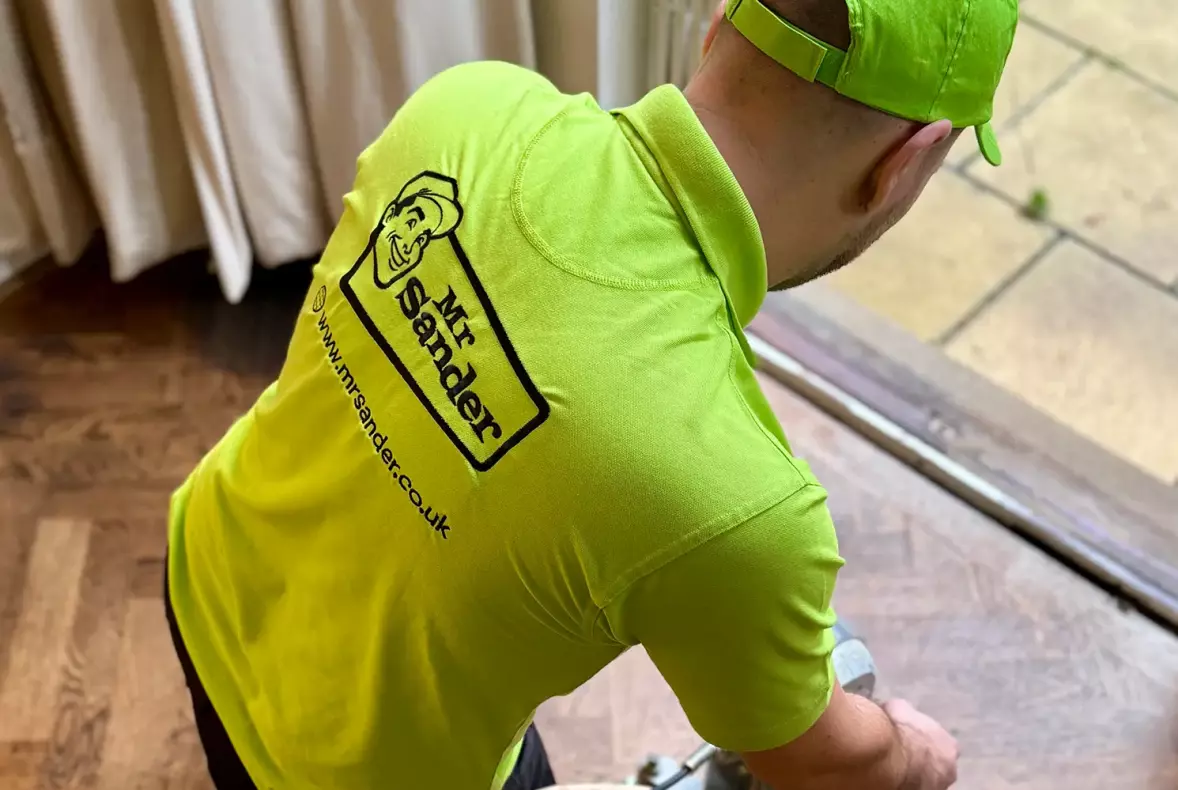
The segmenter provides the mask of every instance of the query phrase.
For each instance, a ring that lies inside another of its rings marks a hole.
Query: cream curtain
[[[12,1],[0,0],[0,108],[3,112],[3,121],[0,125],[0,277],[49,252],[61,263],[71,263],[78,257],[97,225],[97,218],[87,192],[61,135],[41,84]]]
[[[237,302],[247,290],[253,261],[269,267],[312,256],[322,249],[354,174],[354,160],[413,90],[445,67],[471,59],[504,59],[540,69],[566,91],[596,91],[606,107],[629,103],[653,83],[679,77],[688,60],[675,61],[675,45],[697,21],[689,9],[706,3],[663,0],[95,0],[0,0],[0,275],[48,252],[62,265],[75,261],[98,229],[105,234],[113,279],[123,281],[180,252],[205,247],[227,299]],[[667,47],[666,57],[651,55],[650,42]]]

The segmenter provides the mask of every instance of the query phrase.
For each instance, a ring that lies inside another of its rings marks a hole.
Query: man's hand
[[[772,787],[795,790],[946,790],[956,781],[958,748],[955,739],[932,719],[918,712],[907,702],[896,700],[881,706],[864,698],[848,695],[836,686],[827,709],[811,729],[793,742],[775,749],[741,754],[748,766],[758,778]]]
[[[952,786],[957,780],[957,765],[959,750],[956,739],[935,721],[917,710],[905,700],[892,700],[881,706],[900,734],[900,740],[907,757],[905,790],[944,790]]]

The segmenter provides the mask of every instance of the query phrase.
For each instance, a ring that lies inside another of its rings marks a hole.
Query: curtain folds
[[[272,267],[318,254],[342,209],[342,197],[351,184],[356,156],[382,129],[408,95],[439,70],[469,60],[500,59],[539,69],[567,91],[597,91],[600,81],[636,86],[634,74],[618,74],[618,59],[602,52],[602,37],[635,43],[639,37],[627,26],[642,13],[618,11],[620,6],[648,7],[641,0],[253,0],[0,0],[0,275],[47,253],[64,266],[76,260],[99,229],[105,234],[113,279],[123,282],[179,252],[206,247],[227,300],[238,301],[247,290],[253,262]],[[632,54],[620,62],[646,65]],[[627,92],[612,89],[610,103]]]

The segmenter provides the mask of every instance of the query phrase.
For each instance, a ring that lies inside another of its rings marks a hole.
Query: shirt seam
[[[513,217],[521,232],[531,245],[545,260],[566,273],[599,285],[630,291],[670,292],[702,288],[708,283],[707,275],[693,278],[653,279],[624,278],[598,274],[580,266],[551,246],[541,235],[528,218],[523,203],[523,179],[535,148],[552,128],[572,110],[567,106],[545,123],[527,145],[517,165],[512,184],[511,203]]]
[[[738,359],[744,359],[744,354],[731,323],[727,319],[726,313],[722,312],[716,316],[718,322],[729,337],[732,348],[732,355],[729,367],[729,381],[735,390],[747,416],[755,424],[762,434],[778,451],[802,479],[806,481],[806,476],[799,467],[790,449],[783,445],[780,440],[769,431],[761,420],[756,416],[743,391],[737,384],[735,378],[736,373],[735,369]]]
[[[590,619],[590,624],[596,624],[604,617],[608,624],[607,609],[620,597],[644,579],[666,567],[677,560],[703,547],[734,530],[738,529],[772,509],[786,503],[812,488],[823,488],[820,484],[810,482],[803,479],[797,487],[782,495],[775,492],[757,500],[755,505],[748,508],[748,513],[740,517],[727,526],[717,530],[697,542],[692,542],[734,514],[726,514],[686,534],[625,574],[622,578],[634,574],[636,569],[641,569],[632,579],[614,584],[621,587],[606,596]],[[611,626],[608,631],[619,645],[631,646],[617,639]]]
[[[821,487],[818,483],[811,482],[798,466],[792,455],[765,427],[752,410],[739,386],[735,383],[735,369],[738,359],[744,358],[727,318],[725,307],[717,311],[716,321],[728,335],[731,349],[728,374],[730,385],[734,388],[747,416],[755,424],[762,434],[790,465],[801,481],[800,485],[776,501],[765,501],[776,495],[776,491],[749,507],[754,511],[717,530],[718,525],[733,517],[734,513],[728,513],[714,519],[684,535],[655,554],[622,574],[602,595],[603,601],[597,605],[598,612],[588,619],[591,625],[598,621],[598,613],[602,612],[623,592],[639,580],[708,541],[733,529],[811,486]],[[701,535],[715,529],[714,535],[699,539]]]

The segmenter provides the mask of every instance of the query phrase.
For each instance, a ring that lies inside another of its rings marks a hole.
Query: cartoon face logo
[[[420,263],[429,244],[434,240],[450,235],[462,221],[463,211],[457,200],[456,184],[452,181],[429,174],[423,174],[406,184],[397,198],[386,207],[375,233],[373,253],[376,265],[376,278],[379,285],[386,287]]]
[[[519,357],[457,232],[464,216],[457,180],[433,171],[424,171],[412,178],[372,221],[364,246],[351,269],[339,278],[339,289],[366,332],[435,424],[475,471],[487,471],[549,417],[550,407]],[[384,410],[371,392],[366,400],[358,397],[352,402],[375,415]],[[395,404],[397,419],[409,419],[400,398]],[[348,385],[348,396],[356,395],[354,381],[347,382],[338,366],[334,369]],[[391,464],[391,449],[380,447],[382,463]],[[373,432],[374,447],[387,437],[390,447],[396,440]],[[373,367],[371,374],[377,380],[380,371]]]

